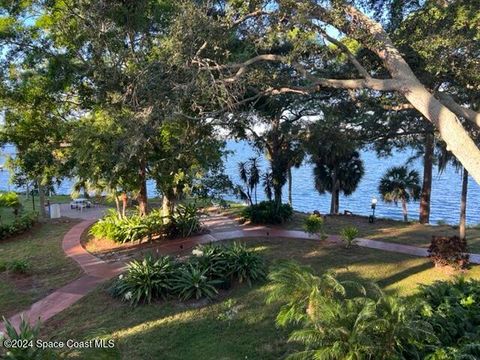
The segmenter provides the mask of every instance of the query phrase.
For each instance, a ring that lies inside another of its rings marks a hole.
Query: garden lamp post
[[[369,216],[369,222],[372,223],[374,222],[375,218],[375,211],[377,203],[377,198],[375,197],[374,196],[371,200],[371,204],[372,214],[373,215]]]

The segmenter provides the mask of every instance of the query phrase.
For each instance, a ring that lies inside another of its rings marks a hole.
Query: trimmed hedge
[[[242,211],[242,216],[247,220],[255,224],[280,224],[285,222],[290,219],[293,214],[293,208],[288,204],[282,204],[278,205],[275,201],[264,201],[250,206],[246,208]]]

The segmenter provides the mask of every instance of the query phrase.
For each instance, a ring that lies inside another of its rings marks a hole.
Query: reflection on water
[[[365,174],[356,192],[350,196],[340,198],[340,211],[349,210],[354,213],[367,215],[371,213],[370,204],[371,198],[378,195],[377,187],[379,180],[389,166],[401,165],[413,154],[409,152],[399,152],[389,158],[378,159],[374,152],[363,151],[361,155],[365,165]],[[454,168],[450,167],[440,176],[434,168],[431,210],[431,219],[432,223],[443,220],[453,224],[458,223],[459,213],[459,203],[461,187],[461,174],[456,172]],[[298,169],[293,169],[293,196],[294,208],[301,211],[312,211],[317,209],[323,212],[329,212],[330,198],[329,194],[319,195],[314,188],[311,164],[306,163]],[[240,183],[237,167],[238,161],[244,161],[256,154],[254,150],[245,142],[228,141],[227,148],[235,152],[226,158],[226,172],[235,183]],[[467,220],[469,224],[480,223],[480,215],[477,210],[478,199],[480,195],[480,186],[470,177],[469,184]],[[402,219],[401,207],[379,201],[376,211],[376,216]],[[9,187],[8,180],[9,176],[8,171],[0,171],[0,189],[6,191]],[[71,190],[72,181],[64,181],[56,191],[60,194],[68,194]],[[410,219],[418,219],[418,203],[410,203],[409,208]],[[150,181],[148,185],[149,196],[156,196],[155,184]],[[6,146],[3,152],[14,153],[14,149],[10,146]],[[412,165],[421,173],[421,161]],[[264,193],[259,187],[258,198],[263,199]],[[263,169],[268,166],[267,161],[263,158],[262,163]],[[287,196],[285,187],[284,192],[284,202]],[[226,199],[235,199],[227,194]],[[4,159],[0,157],[0,164],[4,163]]]

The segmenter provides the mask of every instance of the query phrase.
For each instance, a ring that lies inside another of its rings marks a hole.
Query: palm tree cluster
[[[339,281],[333,273],[326,273],[320,276],[314,275],[311,269],[289,261],[283,261],[268,275],[272,285],[267,299],[267,303],[278,302],[283,303],[275,321],[280,326],[292,325],[301,326],[290,334],[289,341],[304,344],[304,350],[290,355],[288,359],[401,359],[405,358],[420,359],[422,347],[417,344],[435,344],[437,340],[431,324],[421,319],[416,305],[400,298],[386,295],[374,284],[363,285],[352,281]]]
[[[240,179],[245,187],[239,186],[235,187],[235,193],[243,200],[248,201],[249,205],[257,204],[257,188],[260,182],[261,178],[261,171],[259,165],[259,161],[258,157],[252,157],[247,161],[238,163],[238,168]]]

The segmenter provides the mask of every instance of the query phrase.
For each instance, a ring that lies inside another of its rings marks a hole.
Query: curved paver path
[[[96,220],[86,220],[72,227],[65,235],[62,244],[65,253],[79,264],[85,274],[76,280],[57,290],[43,299],[35,303],[27,310],[8,319],[18,328],[21,314],[33,324],[38,320],[45,321],[67,308],[96,288],[100,284],[120,274],[125,268],[125,264],[121,262],[115,263],[107,263],[86,251],[81,244],[81,237],[83,233]],[[211,229],[211,233],[183,239],[170,240],[154,248],[161,254],[171,254],[190,249],[199,244],[238,238],[256,238],[261,237],[292,238],[318,241],[319,238],[297,230],[288,230],[263,226],[248,226],[240,225],[231,218],[223,215],[215,215],[205,220],[205,225]],[[423,248],[375,240],[358,238],[357,245],[364,247],[424,257],[428,256],[427,250]],[[480,264],[480,254],[470,254],[470,262]],[[339,236],[329,236],[326,241],[333,242],[340,242]],[[0,331],[5,331],[3,324],[0,324]]]

